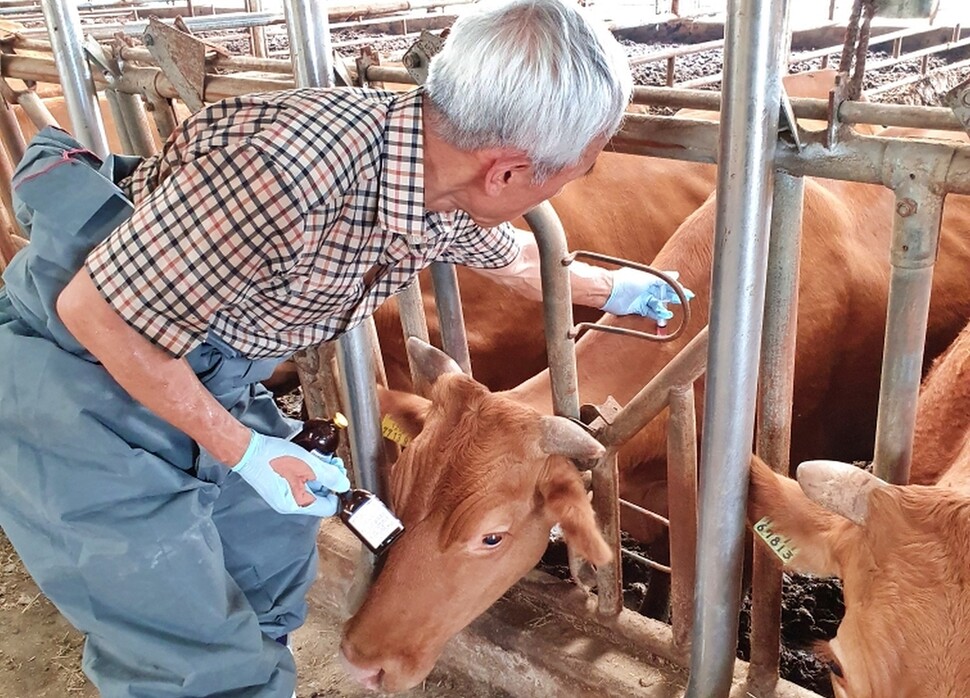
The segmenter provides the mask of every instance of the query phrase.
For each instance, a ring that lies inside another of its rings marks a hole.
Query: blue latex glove
[[[339,508],[339,501],[334,493],[346,491],[351,487],[341,459],[334,456],[325,457],[308,451],[287,440],[253,432],[248,448],[239,463],[232,467],[276,512],[283,514],[299,514],[323,517],[333,516]],[[294,497],[294,488],[297,492],[298,499]]]
[[[601,309],[615,315],[635,314],[659,321],[666,321],[673,317],[673,313],[666,307],[668,303],[680,304],[680,300],[673,288],[657,276],[630,267],[621,267],[613,272],[613,287],[609,298]],[[695,294],[685,287],[680,286],[689,301]],[[665,272],[664,273],[676,280],[679,276],[678,272]]]

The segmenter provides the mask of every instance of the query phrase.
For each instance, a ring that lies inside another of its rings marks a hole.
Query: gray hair
[[[472,7],[456,21],[441,51],[431,60],[425,94],[442,117],[435,124],[442,138],[460,149],[471,150],[506,146],[525,152],[532,161],[538,182],[577,162],[594,138],[612,135],[619,125],[632,90],[632,75],[623,49],[603,24],[584,15],[574,0],[487,0]]]

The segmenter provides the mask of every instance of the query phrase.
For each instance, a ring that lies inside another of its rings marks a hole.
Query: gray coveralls
[[[138,161],[112,156],[103,164],[62,131],[47,128],[32,141],[14,177],[17,218],[32,242],[8,266],[0,296],[0,524],[42,590],[72,624],[87,635],[82,667],[104,697],[291,697],[296,682],[293,657],[274,639],[302,625],[306,612],[305,596],[316,574],[316,517],[276,514],[243,480],[203,452],[186,436],[133,400],[63,326],[55,312],[55,300],[92,248],[132,214],[132,205],[116,184]],[[288,438],[294,431],[261,384],[279,361],[246,359],[212,336],[186,357],[203,384],[236,418],[259,432]]]

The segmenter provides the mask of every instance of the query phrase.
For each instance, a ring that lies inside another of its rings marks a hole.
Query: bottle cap
[[[348,420],[343,414],[339,412],[335,412],[332,422],[339,428],[347,428],[349,424]]]

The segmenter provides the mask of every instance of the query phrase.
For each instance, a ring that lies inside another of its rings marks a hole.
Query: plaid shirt
[[[90,253],[85,266],[105,299],[137,331],[176,356],[183,356],[212,332],[243,355],[252,359],[282,356],[336,336],[368,318],[382,302],[411,282],[421,269],[436,261],[497,268],[510,263],[519,252],[509,225],[482,230],[462,211],[446,214],[424,211],[421,89],[398,95],[376,91],[306,89],[241,97],[214,104],[186,121],[159,154],[145,161],[134,174],[129,189],[136,206],[133,216]]]

